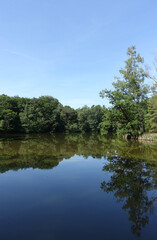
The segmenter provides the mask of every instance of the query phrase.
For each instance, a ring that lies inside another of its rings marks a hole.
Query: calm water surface
[[[56,135],[45,135],[13,136],[0,137],[0,239],[5,240],[29,240],[94,240],[113,240],[117,239],[124,240],[131,240],[135,239],[146,240],[157,240],[157,143],[144,143],[102,138],[100,135],[68,135],[58,134]]]

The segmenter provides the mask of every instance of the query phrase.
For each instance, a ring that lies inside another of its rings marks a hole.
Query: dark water
[[[105,240],[117,240],[115,239],[126,240],[140,239],[145,240],[157,240],[157,143],[147,143],[131,142],[113,139],[106,139],[96,135],[59,135],[37,135],[6,137],[0,137],[0,239],[5,240],[29,240],[50,240]]]

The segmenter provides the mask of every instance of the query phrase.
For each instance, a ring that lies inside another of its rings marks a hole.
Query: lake
[[[37,240],[96,240],[112,239],[129,240],[137,239],[144,240],[157,240],[157,143],[153,142],[144,142],[130,141],[107,138],[94,134],[35,134],[33,135],[0,136],[0,236],[2,240]]]

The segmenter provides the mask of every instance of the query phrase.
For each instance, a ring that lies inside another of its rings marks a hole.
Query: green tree
[[[90,110],[88,106],[85,106],[80,109],[77,109],[78,117],[78,126],[80,131],[83,132],[90,132],[90,128],[88,120],[88,118]]]
[[[146,116],[146,123],[147,131],[152,132],[157,132],[157,94],[155,94],[149,99],[148,104],[148,112]]]
[[[4,95],[0,95],[0,132],[8,133],[9,132],[17,132],[19,129],[20,131],[20,123],[19,114],[18,101],[17,97],[10,97],[6,95],[2,94]]]
[[[90,108],[87,106],[82,107],[84,108],[78,109],[77,108],[78,118],[78,126],[80,131],[83,132],[94,132],[99,131],[99,125],[102,120],[103,115],[103,111],[101,107],[99,105],[95,106],[94,105]]]
[[[113,108],[108,108],[103,109],[103,115],[102,120],[99,125],[100,132],[102,135],[115,134],[118,128],[117,115],[118,114],[120,113],[118,111]]]
[[[78,130],[78,124],[77,115],[77,111],[72,108],[69,106],[64,106],[62,109],[61,114],[61,118],[63,125],[63,130],[67,132],[77,132]]]
[[[88,117],[88,120],[90,131],[93,132],[99,131],[99,125],[102,121],[103,115],[103,108],[98,105],[95,106],[94,104],[90,109]]]
[[[20,114],[20,118],[22,126],[25,132],[29,133],[30,132],[55,132],[60,130],[61,123],[60,114],[62,107],[58,100],[52,97],[46,96],[42,96],[42,97],[30,99],[25,105],[24,109]]]
[[[101,91],[100,94],[101,98],[106,96],[109,100],[110,104],[112,104],[113,108],[117,113],[117,119],[118,127],[117,132],[121,134],[129,134],[136,138],[140,134],[144,132],[145,128],[145,124],[144,117],[146,113],[147,109],[147,100],[148,86],[144,84],[144,81],[146,76],[145,72],[140,65],[144,62],[143,58],[138,54],[137,55],[135,46],[131,46],[133,47],[128,48],[127,54],[128,58],[125,62],[125,67],[119,71],[122,76],[122,79],[118,78],[116,82],[113,83],[114,90],[108,90],[106,89]]]

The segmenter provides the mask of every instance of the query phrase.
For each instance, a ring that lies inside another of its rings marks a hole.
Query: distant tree
[[[101,107],[98,104],[97,106],[93,106],[90,108],[86,106],[85,106],[82,108],[77,110],[78,114],[78,126],[80,131],[85,132],[94,132],[99,131],[99,125],[102,120],[103,115],[103,111]]]
[[[30,133],[58,132],[90,132],[99,131],[98,127],[102,119],[103,114],[101,106],[93,106],[90,108],[85,106],[81,109],[76,110],[68,106],[63,107],[61,103],[56,99],[50,96],[44,96],[37,98],[21,98],[17,96],[13,97],[10,97],[6,95],[0,95],[0,133],[10,133],[14,132],[19,133],[19,132]]]
[[[30,99],[26,104],[24,108],[23,112],[20,113],[20,118],[23,129],[24,127],[25,132],[52,132],[59,131],[61,122],[60,118],[60,114],[62,107],[58,100],[48,96],[42,96],[44,97]]]
[[[93,132],[99,131],[99,125],[102,121],[103,115],[103,108],[98,105],[95,106],[94,104],[90,109],[88,117],[88,120],[90,131]]]
[[[62,109],[61,114],[61,118],[63,125],[63,130],[65,130],[67,132],[77,132],[78,130],[78,124],[77,115],[77,111],[72,108],[69,106],[64,106]]]
[[[19,130],[20,132],[20,122],[19,115],[18,100],[17,98],[11,97],[8,96],[3,94],[4,95],[0,95],[0,132],[8,133],[9,132],[16,132]]]
[[[157,94],[155,94],[149,99],[148,104],[148,112],[146,116],[146,125],[147,131],[152,132],[157,132]]]
[[[79,109],[77,109],[78,117],[78,126],[80,131],[83,132],[90,132],[90,127],[89,125],[88,118],[90,111],[89,107],[85,106],[83,108]]]

